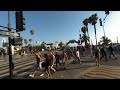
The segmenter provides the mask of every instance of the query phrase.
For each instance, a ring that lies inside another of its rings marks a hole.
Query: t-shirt
[[[105,53],[105,49],[103,48],[102,47],[101,52]]]
[[[50,65],[50,58],[46,58],[45,61],[45,65],[48,66]]]
[[[113,51],[113,49],[111,45],[109,48],[110,51]]]
[[[60,60],[60,55],[55,54],[57,55],[55,55],[56,60]]]
[[[99,49],[95,49],[95,56],[99,57],[100,55],[100,50]]]
[[[79,57],[81,57],[79,55],[79,51],[76,51],[76,56]]]
[[[40,62],[40,60],[38,56],[36,56],[37,64],[41,63]]]

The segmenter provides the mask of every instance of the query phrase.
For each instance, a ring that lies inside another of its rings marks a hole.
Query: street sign
[[[14,37],[12,38],[19,37],[20,37],[20,33],[12,32],[7,31],[3,30],[0,30],[0,36],[9,37]]]

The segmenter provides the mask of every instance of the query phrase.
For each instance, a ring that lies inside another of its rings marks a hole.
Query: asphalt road
[[[108,59],[108,61],[105,61],[104,57],[101,61],[101,66],[98,68],[97,66],[97,70],[95,64],[94,57],[86,56],[88,57],[81,57],[82,64],[76,63],[77,64],[73,63],[73,59],[69,60],[67,66],[66,70],[63,69],[63,68],[56,71],[57,72],[53,75],[53,79],[85,79],[89,77],[92,77],[92,80],[93,79],[98,77],[96,77],[92,74],[94,73],[91,74],[90,72],[93,70],[96,70],[92,72],[95,72],[96,72],[96,73],[100,71],[98,70],[101,69],[103,70],[103,66],[104,68],[108,68],[108,66],[112,66],[118,68],[117,72],[115,73],[117,73],[116,77],[119,73],[120,74],[119,70],[120,70],[119,68],[120,64],[120,53],[117,53],[115,54],[118,59],[115,60],[114,58]],[[28,68],[25,70],[21,68],[21,72],[20,72],[16,74],[15,73],[13,79],[47,79],[47,75],[46,75],[42,77],[40,77],[41,72],[38,70],[40,69],[38,69],[36,74],[34,78],[29,77],[29,75],[33,73],[34,67],[35,62],[29,65],[28,63],[29,68]],[[99,75],[99,74],[103,74],[101,75],[102,77],[103,78],[111,78],[107,76],[108,77],[104,76],[110,74],[108,73],[103,73],[101,72],[99,73],[98,74],[99,78],[101,78]],[[30,56],[26,58],[29,59],[27,60],[31,59],[31,56]],[[16,60],[16,62],[19,61],[18,59],[14,59],[14,61]],[[104,72],[107,70],[105,69],[103,72]],[[87,75],[87,77],[85,77],[83,76]],[[4,63],[6,62],[2,61],[0,62],[4,62]],[[110,69],[112,69],[111,67]],[[110,72],[112,72],[111,70]],[[93,78],[92,76],[94,76]],[[118,76],[117,78],[119,78]]]

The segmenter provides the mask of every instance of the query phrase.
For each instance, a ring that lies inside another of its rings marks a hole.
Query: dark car
[[[120,44],[118,44],[112,47],[114,48],[112,49],[116,50],[120,50]]]

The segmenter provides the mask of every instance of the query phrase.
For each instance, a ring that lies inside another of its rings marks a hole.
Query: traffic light
[[[103,26],[102,23],[101,17],[99,20],[100,24],[100,26]]]
[[[109,13],[109,11],[105,11],[105,14],[108,15]]]
[[[15,15],[16,13],[16,32],[19,32],[25,30],[25,17],[23,17],[23,12],[21,11],[16,11]]]

